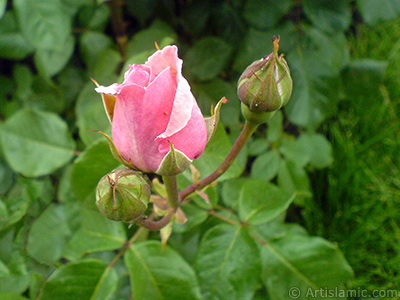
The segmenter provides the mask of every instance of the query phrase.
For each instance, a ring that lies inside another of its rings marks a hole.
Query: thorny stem
[[[164,185],[166,189],[168,197],[168,203],[171,208],[172,208],[175,212],[179,205],[178,190],[177,184],[176,175],[172,175],[174,176],[165,176],[161,177],[163,178]]]
[[[223,173],[227,171],[249,139],[260,124],[258,124],[246,121],[241,133],[235,143],[230,152],[222,164],[211,174],[207,177],[197,182],[192,183],[192,184],[180,192],[179,195],[180,203],[187,197],[195,191],[203,188],[220,177]]]

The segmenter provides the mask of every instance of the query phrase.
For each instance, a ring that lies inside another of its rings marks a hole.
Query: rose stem
[[[161,177],[163,178],[164,185],[166,189],[168,197],[168,202],[170,207],[174,209],[175,212],[179,205],[178,190],[176,176],[177,175],[172,175],[174,176],[165,176]]]
[[[135,223],[148,229],[152,231],[157,231],[161,229],[167,225],[170,221],[173,215],[173,213],[172,212],[165,216],[161,219],[157,221],[150,220],[152,219],[150,218],[144,217],[140,219],[135,221]]]
[[[213,173],[199,181],[193,183],[179,193],[179,198],[181,202],[192,193],[196,190],[200,189],[206,186],[215,180],[223,174],[232,164],[244,146],[260,124],[253,123],[246,120],[245,124],[238,138],[235,143],[230,152],[224,161]]]
[[[105,2],[108,6],[110,10],[111,14],[111,18],[112,26],[122,59],[122,60],[125,64],[126,58],[126,48],[128,40],[127,34],[126,33],[125,26],[123,18],[122,9],[123,1],[112,0],[111,1],[107,1]]]

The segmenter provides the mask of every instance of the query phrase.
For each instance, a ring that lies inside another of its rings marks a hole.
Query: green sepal
[[[113,118],[113,114],[116,100],[116,96],[108,94],[103,94],[103,93],[101,94],[105,110],[110,123],[112,123]]]
[[[129,168],[137,171],[141,171],[140,170],[133,166],[131,162],[126,161],[119,153],[111,138],[105,133],[101,131],[96,131],[88,130],[91,132],[99,133],[103,135],[107,140],[109,144],[110,150],[114,158],[119,162]]]
[[[169,143],[171,149],[163,159],[158,169],[155,173],[159,175],[165,176],[169,176],[176,175],[183,172],[184,171],[189,167],[192,162],[184,153],[180,151],[175,149],[171,143]]]
[[[160,230],[160,234],[162,247],[162,249],[164,252],[169,238],[171,236],[172,230],[173,221],[171,220],[167,225]]]
[[[211,116],[205,119],[206,124],[207,128],[207,143],[210,141],[214,134],[217,128],[219,122],[220,116],[220,111],[222,104],[227,103],[228,101],[226,97],[223,97],[214,108],[214,106],[212,106],[211,111]]]
[[[249,107],[242,102],[241,105],[241,110],[243,115],[246,120],[254,124],[258,124],[259,125],[265,123],[272,118],[276,111],[268,112],[263,112],[251,111]]]
[[[104,107],[108,118],[110,122],[112,124],[114,109],[116,101],[116,96],[102,93],[101,95],[102,97]],[[95,84],[98,88],[99,86],[99,85],[95,80],[91,78],[91,79]]]

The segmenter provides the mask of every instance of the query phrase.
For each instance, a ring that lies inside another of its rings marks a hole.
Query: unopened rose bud
[[[279,44],[280,38],[275,37],[273,40],[274,48],[272,53],[259,60],[254,62],[245,69],[238,81],[238,95],[243,104],[248,107],[249,112],[256,112],[260,113],[273,112],[279,109],[288,103],[292,92],[292,86],[293,86],[289,68],[287,63],[283,56],[284,55],[278,56]]]
[[[199,157],[203,152],[207,143],[207,126],[200,109],[193,95],[189,84],[182,74],[182,61],[178,56],[178,48],[174,46],[167,46],[163,49],[157,51],[149,57],[146,63],[141,65],[130,65],[124,77],[124,82],[120,84],[115,83],[107,87],[99,86],[95,90],[102,94],[105,108],[112,125],[112,139],[115,147],[121,157],[136,169],[148,173],[155,173],[163,176],[177,174],[183,172],[195,158]],[[178,153],[179,158],[171,157]],[[171,153],[173,147],[176,153]]]
[[[99,181],[96,192],[96,204],[101,213],[109,219],[117,221],[131,222],[143,215],[143,214],[147,208],[151,193],[149,184],[147,182],[139,172],[127,169],[117,169],[106,175]]]

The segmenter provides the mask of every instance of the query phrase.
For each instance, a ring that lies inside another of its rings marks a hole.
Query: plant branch
[[[195,191],[203,188],[218,178],[224,173],[225,173],[232,164],[240,152],[247,142],[259,125],[248,121],[246,121],[244,126],[238,138],[235,143],[230,152],[224,161],[213,173],[201,180],[193,183],[179,193],[179,198],[181,202],[187,197]]]
[[[120,52],[122,57],[122,60],[125,64],[126,58],[126,49],[128,41],[128,37],[127,36],[123,19],[122,8],[123,1],[114,0],[110,0],[105,2],[108,6],[110,10],[111,14],[111,18],[112,26],[118,46]]]
[[[178,189],[177,184],[176,175],[172,175],[174,176],[165,176],[161,177],[163,178],[164,185],[166,189],[168,198],[168,203],[171,208],[175,211],[179,206]]]
[[[170,221],[173,215],[173,212],[171,212],[167,215],[166,215],[161,219],[157,221],[154,221],[147,217],[144,217],[136,221],[135,222],[135,223],[148,229],[152,231],[158,231],[167,225]]]
[[[132,238],[127,241],[124,245],[123,247],[109,264],[108,267],[108,268],[112,268],[115,264],[123,255],[130,247],[133,242],[134,244],[134,242],[146,228],[142,227],[140,227],[132,237]]]

